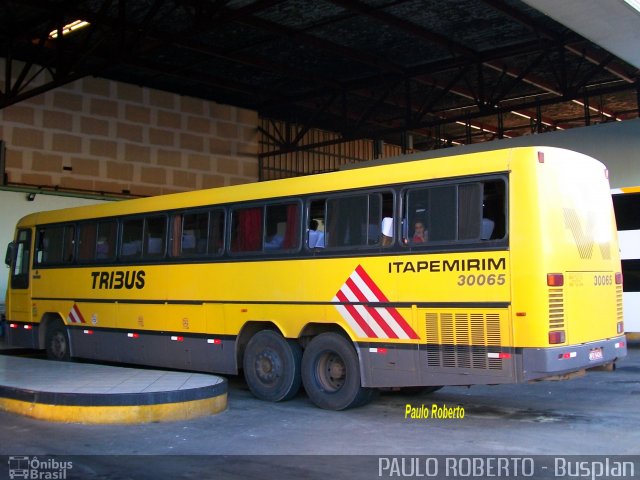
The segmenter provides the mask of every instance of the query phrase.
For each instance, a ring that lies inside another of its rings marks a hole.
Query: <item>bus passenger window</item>
[[[307,244],[309,248],[324,248],[325,244],[324,233],[324,226],[320,224],[320,220],[316,219],[312,219],[310,222],[309,227],[307,234]]]
[[[391,192],[374,192],[343,197],[328,198],[326,202],[325,247],[390,246],[393,241],[393,196]],[[387,235],[383,233],[383,217],[388,219],[385,223]],[[315,200],[311,206],[310,215],[314,209]]]
[[[247,208],[237,209],[232,212],[232,229],[230,250],[235,253],[238,252],[254,252],[262,250],[263,211],[262,207]]]
[[[403,242],[407,245],[418,245],[428,242],[463,242],[505,238],[505,182],[499,179],[482,182],[470,182],[412,188],[405,193],[405,216],[403,220]]]
[[[425,188],[413,189],[407,192],[405,200],[405,213],[402,224],[402,229],[403,243],[409,245],[426,243],[430,239],[429,222],[429,213],[430,209],[429,200],[429,189]]]
[[[69,263],[73,262],[74,258],[75,240],[75,225],[67,225],[65,228],[64,240],[63,251],[63,262]]]
[[[202,255],[206,254],[206,245],[208,232],[209,218],[209,213],[205,211],[201,212],[187,213],[181,216],[182,221],[174,235],[174,243],[176,239],[179,246],[177,253],[178,256],[185,256]],[[176,227],[176,221],[179,216],[174,216],[174,230]],[[175,250],[173,255],[176,255]]]
[[[129,260],[139,258],[142,252],[143,220],[143,219],[126,220],[122,224],[122,239],[120,253],[120,257]]]
[[[503,239],[506,235],[506,189],[505,182],[501,180],[495,180],[483,182],[482,231],[481,236],[482,240]]]
[[[160,257],[164,255],[165,251],[166,225],[166,217],[162,216],[155,217],[149,217],[145,219],[144,232],[144,236],[145,240],[143,253],[145,257]]]
[[[63,226],[46,226],[38,228],[36,248],[36,265],[59,264],[65,260],[65,234],[67,229]]]
[[[78,234],[79,242],[77,255],[79,262],[90,262],[95,259],[95,255],[97,236],[97,223],[91,222],[93,223],[86,223],[79,225],[79,236]]]
[[[117,221],[103,221],[98,223],[98,227],[96,251],[96,259],[102,260],[113,259],[115,255],[115,248],[117,236]]]
[[[217,209],[210,212],[208,246],[208,255],[219,255],[223,253],[224,249],[225,216],[225,211],[221,209]]]
[[[417,245],[434,242],[455,241],[458,233],[457,216],[457,190],[456,185],[438,186],[412,189],[407,192],[405,204],[406,208],[403,229],[403,240],[406,245]]]
[[[266,229],[264,241],[264,246],[265,250],[290,250],[298,247],[299,241],[298,237],[299,235],[299,212],[298,203],[293,204],[275,205],[268,205],[266,208]]]
[[[325,200],[315,200],[309,203],[309,222],[306,241],[309,249],[325,248]]]
[[[326,231],[327,247],[349,247],[367,245],[368,241],[369,226],[368,211],[368,195],[360,195],[340,198],[331,198],[327,200],[327,222]]]
[[[482,233],[481,229],[482,225],[482,184],[478,183],[467,183],[458,186],[458,240],[475,240],[482,237]]]

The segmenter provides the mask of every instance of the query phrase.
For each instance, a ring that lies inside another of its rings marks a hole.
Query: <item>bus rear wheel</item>
[[[248,343],[244,354],[243,363],[244,376],[248,386],[253,395],[260,399],[275,402],[289,400],[297,394],[301,385],[300,370],[302,351],[298,343],[292,340],[287,340],[277,332],[270,330],[264,330],[255,334]]]
[[[332,410],[342,410],[363,405],[369,401],[375,390],[362,387],[357,353],[348,339],[336,333],[328,332],[314,337],[304,351],[302,362],[302,381],[307,394],[313,403],[322,408]]]
[[[70,347],[68,334],[64,325],[59,322],[55,322],[47,327],[45,339],[45,345],[47,356],[50,360],[66,361],[70,360]]]

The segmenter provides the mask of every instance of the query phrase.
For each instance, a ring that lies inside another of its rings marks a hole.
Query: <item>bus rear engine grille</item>
[[[429,312],[425,314],[427,362],[429,367],[502,370],[503,364],[501,360],[493,358],[489,358],[488,353],[498,351],[501,345],[500,316],[496,313],[445,313]]]

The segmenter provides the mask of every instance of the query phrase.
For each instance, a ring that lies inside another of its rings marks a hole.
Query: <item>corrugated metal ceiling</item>
[[[11,69],[0,98],[0,108],[81,77],[93,75],[257,110],[263,118],[272,118],[343,133],[344,138],[377,138],[396,143],[406,140],[409,131],[415,148],[426,149],[452,142],[469,143],[551,129],[574,127],[596,122],[621,120],[638,117],[638,69],[519,0],[258,0],[254,1],[154,0],[87,0],[83,1],[7,0],[0,7],[2,53]],[[53,41],[48,33],[75,19],[87,20],[91,26]],[[43,78],[33,78],[24,71],[24,64],[46,66]],[[286,149],[296,149],[297,145],[281,145]]]

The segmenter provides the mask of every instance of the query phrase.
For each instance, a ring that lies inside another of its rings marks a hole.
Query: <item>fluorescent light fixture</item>
[[[76,20],[62,27],[61,31],[62,35],[66,35],[89,25],[89,22],[82,20]],[[51,39],[58,38],[59,32],[58,28],[50,32],[49,37]]]
[[[624,2],[639,13],[640,13],[640,0],[623,0]]]

